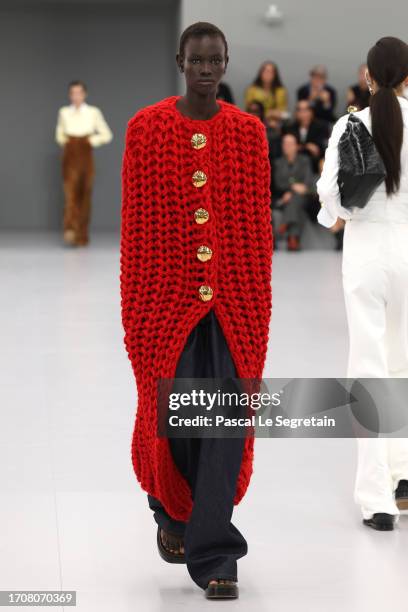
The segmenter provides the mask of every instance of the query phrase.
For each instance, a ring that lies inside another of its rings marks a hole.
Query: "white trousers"
[[[349,353],[347,378],[369,378],[408,377],[408,223],[366,221],[362,220],[348,220],[345,225],[342,268],[344,293],[349,333]],[[399,516],[399,510],[395,503],[394,492],[400,479],[408,479],[408,438],[358,438],[358,463],[354,493],[355,502],[360,505],[363,518],[370,518],[378,511]]]

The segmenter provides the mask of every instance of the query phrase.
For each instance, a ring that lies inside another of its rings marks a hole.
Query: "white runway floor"
[[[155,544],[156,527],[144,493],[139,487],[131,466],[130,445],[137,389],[122,340],[123,334],[120,318],[118,237],[107,234],[92,235],[90,247],[72,250],[61,245],[58,233],[4,233],[0,235],[1,299],[0,373],[1,379],[0,470],[0,590],[77,590],[77,609],[86,612],[170,612],[174,610],[237,609],[247,612],[381,612],[391,606],[401,611],[407,609],[408,543],[408,517],[403,516],[394,532],[377,532],[364,526],[353,498],[355,440],[256,439],[254,472],[248,493],[234,511],[233,521],[248,540],[249,554],[238,562],[240,599],[229,602],[209,602],[190,578],[184,565],[169,565],[160,559]],[[347,349],[347,333],[340,278],[341,254],[322,250],[295,254],[276,251],[273,266],[273,308],[270,343],[264,377],[345,377]]]

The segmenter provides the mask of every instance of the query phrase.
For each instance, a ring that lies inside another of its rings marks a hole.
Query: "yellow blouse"
[[[256,85],[250,85],[245,92],[245,105],[246,107],[254,101],[261,102],[263,105],[266,112],[271,109],[285,111],[287,110],[287,91],[285,87],[277,87],[275,93],[265,91],[263,88]]]

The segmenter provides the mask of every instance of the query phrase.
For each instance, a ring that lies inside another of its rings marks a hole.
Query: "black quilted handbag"
[[[349,117],[345,130],[340,138],[338,145],[339,160],[338,183],[341,199],[341,205],[348,209],[355,207],[363,208],[367,203],[373,193],[386,177],[386,169],[372,137],[365,125],[360,119],[351,113]]]

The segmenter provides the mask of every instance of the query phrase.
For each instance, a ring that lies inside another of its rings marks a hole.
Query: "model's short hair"
[[[79,79],[75,80],[72,80],[68,85],[68,91],[71,87],[76,86],[81,86],[86,93],[87,91],[87,87],[85,83],[81,80],[77,80]]]
[[[180,37],[179,46],[179,54],[184,56],[184,51],[187,40],[191,38],[200,38],[204,36],[219,36],[223,41],[225,48],[225,56],[228,56],[228,44],[225,36],[223,32],[215,25],[211,23],[199,21],[188,26],[182,33]]]

